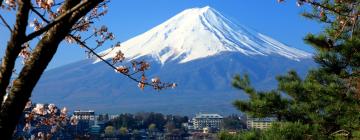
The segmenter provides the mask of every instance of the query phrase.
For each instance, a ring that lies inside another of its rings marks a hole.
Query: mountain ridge
[[[298,61],[305,58],[310,58],[311,54],[304,51],[289,47],[269,37],[251,30],[243,26],[236,25],[214,9],[208,6],[201,8],[193,8],[185,10],[174,16],[168,20],[144,33],[134,37],[124,42],[121,46],[114,49],[108,49],[100,54],[108,54],[103,57],[109,59],[115,56],[118,51],[120,50],[124,53],[126,58],[132,59],[136,59],[143,56],[150,56],[157,60],[163,64],[167,61],[171,61],[178,60],[179,63],[183,63],[202,58],[218,54],[221,52],[238,52],[247,55],[265,55],[276,54]]]

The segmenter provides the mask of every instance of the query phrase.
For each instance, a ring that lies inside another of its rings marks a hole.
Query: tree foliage
[[[121,127],[119,130],[119,134],[122,135],[126,135],[128,133],[128,129],[125,127]]]
[[[188,117],[184,116],[172,115],[165,115],[160,113],[156,113],[150,112],[152,113],[141,113],[131,114],[125,113],[127,114],[121,114],[117,117],[109,121],[107,124],[113,126],[117,129],[121,128],[122,127],[126,127],[133,130],[136,129],[140,130],[143,129],[148,129],[151,131],[164,131],[166,125],[171,123],[173,127],[179,129],[182,127],[182,123],[186,123],[188,121]]]
[[[234,114],[223,118],[222,127],[222,129],[227,130],[239,130],[245,128],[246,125],[245,122],[244,122],[238,118],[241,118],[237,115]]]
[[[321,139],[325,139],[327,138],[322,135],[318,135],[321,133],[318,133],[317,127],[313,127],[307,124],[303,124],[299,122],[295,122],[291,123],[289,122],[285,122],[287,123],[276,123],[270,128],[266,130],[259,130],[243,131],[237,134],[230,134],[226,132],[222,132],[218,134],[218,137],[222,140],[255,140],[259,139],[264,140],[299,140],[314,139],[318,140]]]
[[[305,42],[313,46],[316,51],[314,59],[320,67],[309,71],[305,78],[301,78],[295,71],[288,72],[288,74],[277,77],[278,83],[278,88],[270,91],[259,91],[252,87],[248,75],[241,76],[237,75],[233,80],[233,86],[243,91],[249,95],[249,101],[238,100],[233,103],[238,109],[255,117],[275,117],[282,122],[288,122],[277,125],[263,133],[268,137],[272,137],[278,139],[314,139],[331,138],[339,132],[349,132],[348,138],[354,138],[360,127],[360,81],[359,77],[360,69],[360,32],[359,28],[360,4],[359,0],[297,0],[299,6],[306,5],[311,7],[312,11],[306,12],[302,15],[312,20],[315,20],[324,25],[324,31],[318,34],[310,34],[305,37]],[[247,132],[252,136],[256,134],[256,136],[262,135],[254,132]],[[291,134],[288,138],[286,134]],[[280,3],[284,0],[278,0]],[[316,135],[312,133],[316,131]]]
[[[109,126],[105,127],[105,128],[104,132],[106,136],[114,136],[115,134],[115,128],[112,126]]]

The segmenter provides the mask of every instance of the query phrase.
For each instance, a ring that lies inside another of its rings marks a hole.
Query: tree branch
[[[6,27],[8,28],[11,33],[12,31],[12,30],[8,23],[6,21],[0,13],[0,18]]]
[[[115,70],[118,69],[114,65],[104,59],[92,49],[82,41],[73,35],[72,34],[68,34],[68,36],[69,36],[79,44],[85,48],[92,54],[93,54],[98,58],[105,63],[110,67]],[[141,83],[147,85],[147,86],[156,87],[156,85],[149,83],[141,81],[137,79],[132,76],[134,74],[121,73],[130,79],[138,83]],[[36,9],[32,9],[32,11],[40,17],[44,22],[49,23],[51,22],[44,18],[43,15],[39,13]],[[173,83],[164,83],[164,87],[171,87],[169,86]],[[134,72],[137,73],[139,72]]]
[[[317,2],[313,1],[307,1],[307,3],[311,4],[311,5],[319,7],[325,10],[330,11],[334,13],[340,15],[338,16],[352,17],[350,15],[346,15],[340,12],[339,12],[332,8],[326,6]]]
[[[31,11],[32,11],[41,18],[41,19],[47,23],[49,23],[46,26],[37,31],[31,33],[26,37],[25,42],[31,40],[36,37],[42,34],[47,31],[52,27],[57,24],[57,23],[61,21],[66,17],[70,15],[74,12],[78,10],[86,4],[87,4],[87,2],[84,2],[80,3],[74,7],[62,14],[54,20],[51,22],[45,18],[44,18],[42,14],[40,14],[32,5],[31,7]]]
[[[77,38],[73,35],[70,34],[69,36],[73,39],[78,43],[84,47],[91,53],[93,54],[98,58],[105,63],[110,67],[115,70],[117,69],[114,65],[107,61],[98,54],[92,49],[88,46],[82,41]],[[152,85],[151,84],[142,82],[135,78],[130,75],[132,74],[128,74],[122,73],[123,74],[132,80],[134,80],[136,82],[140,82],[149,86],[154,86]]]
[[[104,59],[92,49],[82,41],[73,35],[72,34],[68,34],[69,36],[79,44],[86,48],[90,53],[94,54],[94,55],[105,63],[113,69],[116,70],[116,67],[109,62]],[[50,21],[44,18],[42,14],[37,11],[36,9],[32,8],[31,10],[37,15],[45,22],[50,24]],[[142,82],[133,77],[129,74],[124,74],[124,75],[133,80],[137,82]],[[143,83],[151,86],[153,86],[147,83]],[[82,4],[84,4],[83,2]]]
[[[8,87],[10,80],[15,64],[15,62],[21,50],[22,40],[25,38],[26,28],[28,24],[28,18],[30,9],[31,1],[29,0],[20,0],[18,1],[19,5],[18,10],[16,16],[16,22],[12,34],[11,32],[11,37],[7,45],[6,51],[5,55],[2,60],[2,64],[0,70],[0,99],[1,103],[0,104],[0,109],[3,98],[6,94],[6,88]]]
[[[18,122],[24,108],[31,95],[31,93],[36,84],[49,63],[55,54],[60,43],[65,37],[69,32],[72,27],[76,22],[80,18],[85,15],[99,3],[100,3],[104,0],[88,0],[84,6],[74,13],[55,25],[48,31],[37,45],[28,61],[26,61],[25,65],[21,71],[19,75],[14,81],[13,86],[10,91],[7,99],[4,103],[0,113],[0,135],[5,139],[11,139],[12,134],[15,127]],[[82,1],[80,0],[66,0],[65,5],[64,3],[65,10],[69,10],[76,5]]]

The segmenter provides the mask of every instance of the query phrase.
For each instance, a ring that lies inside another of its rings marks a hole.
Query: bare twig
[[[12,31],[12,30],[8,23],[6,21],[0,13],[0,18],[6,27],[8,28],[11,33]]]

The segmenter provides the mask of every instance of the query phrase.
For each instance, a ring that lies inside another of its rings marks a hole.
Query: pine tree
[[[249,100],[238,100],[233,103],[239,110],[255,117],[276,117],[280,122],[295,123],[299,123],[305,126],[309,126],[309,130],[315,131],[324,138],[331,138],[339,132],[349,132],[348,138],[354,138],[356,134],[360,129],[360,48],[360,32],[359,28],[360,0],[297,0],[298,6],[305,5],[312,7],[312,11],[304,13],[303,16],[325,25],[324,30],[319,34],[310,34],[304,38],[305,42],[313,46],[316,51],[314,58],[315,62],[319,64],[318,68],[309,71],[305,78],[302,79],[295,71],[288,72],[288,74],[277,77],[278,83],[278,88],[270,91],[259,91],[252,87],[248,75],[241,76],[237,75],[233,80],[233,86],[244,91],[249,96]],[[314,139],[315,137],[311,131],[293,131],[299,133],[306,138]],[[282,133],[282,131],[270,131],[273,133]],[[290,127],[286,128],[295,130],[297,127]]]

